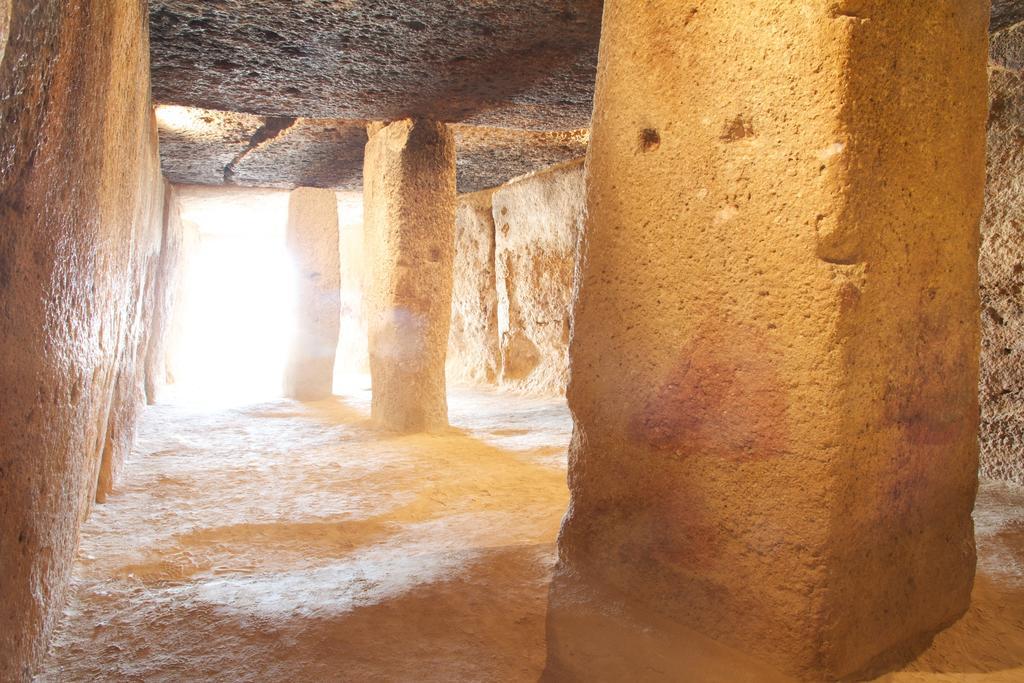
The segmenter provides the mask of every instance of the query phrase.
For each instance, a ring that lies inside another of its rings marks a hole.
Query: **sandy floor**
[[[571,422],[562,402],[524,399],[499,393],[455,391],[451,399],[452,434],[382,438],[367,426],[368,396],[364,391],[313,405],[279,401],[231,410],[164,405],[147,409],[126,481],[85,525],[70,601],[39,681],[536,681],[544,664],[546,592],[559,521],[567,502],[563,459]],[[1024,681],[1024,491],[986,483],[976,516],[982,560],[973,610],[904,673],[890,675],[884,681]]]

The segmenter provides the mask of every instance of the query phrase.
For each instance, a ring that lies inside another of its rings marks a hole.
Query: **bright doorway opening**
[[[168,369],[173,382],[170,394],[178,401],[219,406],[250,403],[281,397],[283,388],[283,376],[295,323],[295,273],[285,245],[288,198],[287,192],[248,191],[208,193],[198,190],[182,192],[182,218],[192,236],[179,290],[168,353]]]

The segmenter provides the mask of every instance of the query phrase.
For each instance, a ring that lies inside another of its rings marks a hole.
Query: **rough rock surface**
[[[585,175],[581,159],[511,182],[495,191],[492,199],[495,230],[495,255],[498,331],[502,361],[501,382],[517,389],[546,394],[564,394],[568,381],[570,319],[578,238],[585,218]]]
[[[843,679],[910,654],[965,612],[975,568],[972,514],[977,478],[978,223],[983,202],[988,2],[751,3],[744,0],[707,0],[689,3],[607,0],[588,165],[587,222],[571,346],[572,372],[569,400],[576,424],[569,457],[571,502],[559,539],[559,589],[552,591],[549,615],[549,665],[583,680],[607,659],[639,656],[595,623],[577,619],[595,594],[611,622],[615,604],[683,624],[807,681]],[[674,643],[653,639],[640,656],[671,672]],[[906,173],[912,168],[940,168],[942,173]]]
[[[329,189],[300,188],[290,192],[286,244],[294,262],[297,280],[297,322],[285,375],[285,395],[299,400],[310,401],[328,398],[332,392],[335,356],[338,343],[340,319],[340,280],[338,202],[336,194]]]
[[[165,105],[157,108],[163,171],[169,179],[178,184],[231,185],[289,189],[304,186],[351,190],[361,190],[363,158],[366,140],[365,123],[361,121],[307,119],[287,120]],[[510,179],[585,154],[588,135],[586,129],[561,132],[518,130],[457,125],[452,127],[457,145],[458,189],[464,193],[497,186]]]
[[[448,381],[472,384],[495,384],[500,376],[500,359],[495,271],[495,230],[491,201],[493,191],[486,190],[460,196],[457,204],[451,323],[448,346],[447,367]]]
[[[988,132],[988,176],[979,268],[982,312],[981,378],[980,383],[981,420],[981,471],[988,476],[1024,485],[1024,332],[1024,303],[1021,298],[1024,287],[1024,72],[994,63],[990,67],[990,114]],[[1016,27],[993,36],[993,55],[1006,53],[1022,43],[1017,36],[1001,34],[1022,33]]]
[[[157,107],[162,167],[168,179],[178,184],[227,185],[289,189],[305,186],[322,188],[355,189],[361,187],[363,153],[366,140],[365,122],[359,121],[284,119],[175,106]]]
[[[445,124],[419,120],[404,120],[372,127],[366,152],[364,200],[365,260],[371,270],[367,277],[366,292],[370,365],[373,392],[372,418],[381,427],[406,433],[447,427],[445,364],[451,309],[455,211],[455,148],[452,133]]]
[[[362,188],[362,170],[364,149],[367,139],[365,121],[351,121],[298,119],[276,135],[246,151],[228,173],[227,182],[237,185],[288,188],[304,186],[345,190]]]
[[[993,0],[991,14],[991,23],[990,28],[993,32],[1001,30],[1019,22],[1024,21],[1024,2],[1021,0]]]
[[[0,677],[7,681],[27,680],[42,655],[48,635],[60,611],[77,544],[79,526],[96,494],[102,460],[111,474],[124,457],[134,429],[133,413],[141,397],[147,302],[160,249],[162,192],[149,92],[149,64],[144,2],[18,0],[0,3],[0,16],[10,12],[9,30],[0,31],[0,134],[0,385],[0,649]]]
[[[993,34],[990,41],[990,59],[994,64],[1004,68],[1018,71],[1024,69],[1024,21],[1011,27]]]
[[[601,10],[601,0],[476,0],[470,3],[435,0],[413,3],[396,0],[328,2],[297,0],[286,7],[268,0],[155,0],[150,3],[154,94],[156,102],[277,116],[381,120],[394,120],[409,117],[533,129],[565,130],[585,127],[590,117]]]
[[[467,193],[499,186],[513,178],[537,171],[558,163],[579,158],[585,155],[590,132],[586,129],[567,131],[532,131],[457,125],[453,127],[457,148],[458,192]]]
[[[161,164],[164,175],[174,184],[220,185],[225,183],[225,171],[248,147],[255,133],[264,126],[265,119],[253,115],[171,106],[159,106],[156,111],[159,134]]]

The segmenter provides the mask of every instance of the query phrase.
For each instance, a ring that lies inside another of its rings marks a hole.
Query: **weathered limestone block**
[[[498,301],[498,322],[502,359],[502,383],[526,391],[550,394],[564,394],[568,380],[568,350],[573,282],[578,238],[585,216],[585,189],[583,160],[577,160],[513,181],[497,190],[493,198],[493,212],[496,229],[496,282]]]
[[[80,523],[97,494],[102,460],[114,474],[129,446],[133,423],[119,421],[137,407],[147,320],[143,319],[150,271],[159,255],[161,191],[155,128],[150,102],[146,4],[141,2],[22,0],[13,3],[0,72],[0,228],[0,466],[0,678],[6,681],[28,681],[58,616],[74,558]]]
[[[375,422],[388,429],[410,432],[446,427],[445,363],[451,311],[455,210],[455,155],[453,135],[443,123],[407,119],[384,125],[370,126],[364,169],[365,257],[370,271],[366,285],[369,350],[372,385],[372,416]]]
[[[1024,322],[1024,301],[1020,298],[1024,287],[1024,135],[1024,71],[993,63],[990,67],[990,114],[988,132],[988,175],[979,267],[982,313],[981,319],[982,337],[980,393],[981,411],[981,471],[984,475],[1024,485]],[[1024,30],[1017,28],[998,32],[992,39],[993,55],[1005,54],[1024,44]]]
[[[155,281],[154,299],[145,364],[145,390],[147,402],[152,405],[157,402],[160,392],[167,382],[168,371],[166,359],[167,343],[170,337],[172,316],[182,273],[183,249],[186,239],[186,230],[182,220],[177,188],[165,181],[160,258],[154,275]]]
[[[332,395],[335,356],[338,343],[340,320],[340,289],[339,232],[337,198],[332,189],[298,188],[290,193],[286,243],[294,262],[297,278],[297,322],[285,375],[285,395],[300,400],[320,400]]]
[[[806,681],[832,680],[890,664],[960,616],[969,602],[975,559],[971,514],[977,478],[978,226],[983,200],[988,2],[792,2],[607,0],[588,165],[587,218],[571,346],[572,376],[568,397],[576,424],[568,463],[572,502],[559,539],[560,560],[549,612],[549,674],[607,681],[606,663],[638,656],[625,639],[602,638],[601,619],[610,629],[643,630],[643,615],[684,625]],[[641,656],[670,672],[679,643],[655,628]],[[609,607],[582,629],[575,618],[595,602]],[[615,604],[642,615],[636,627],[612,617]]]
[[[447,376],[449,381],[471,384],[493,384],[498,381],[500,370],[500,354],[498,342],[497,299],[495,280],[495,228],[491,206],[492,189],[459,196],[456,217],[456,227],[451,324],[448,347]]]

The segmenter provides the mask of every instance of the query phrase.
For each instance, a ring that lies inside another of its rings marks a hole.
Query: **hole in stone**
[[[656,129],[648,128],[642,130],[640,134],[640,148],[642,152],[652,152],[658,149],[661,143],[661,138],[659,133]]]

